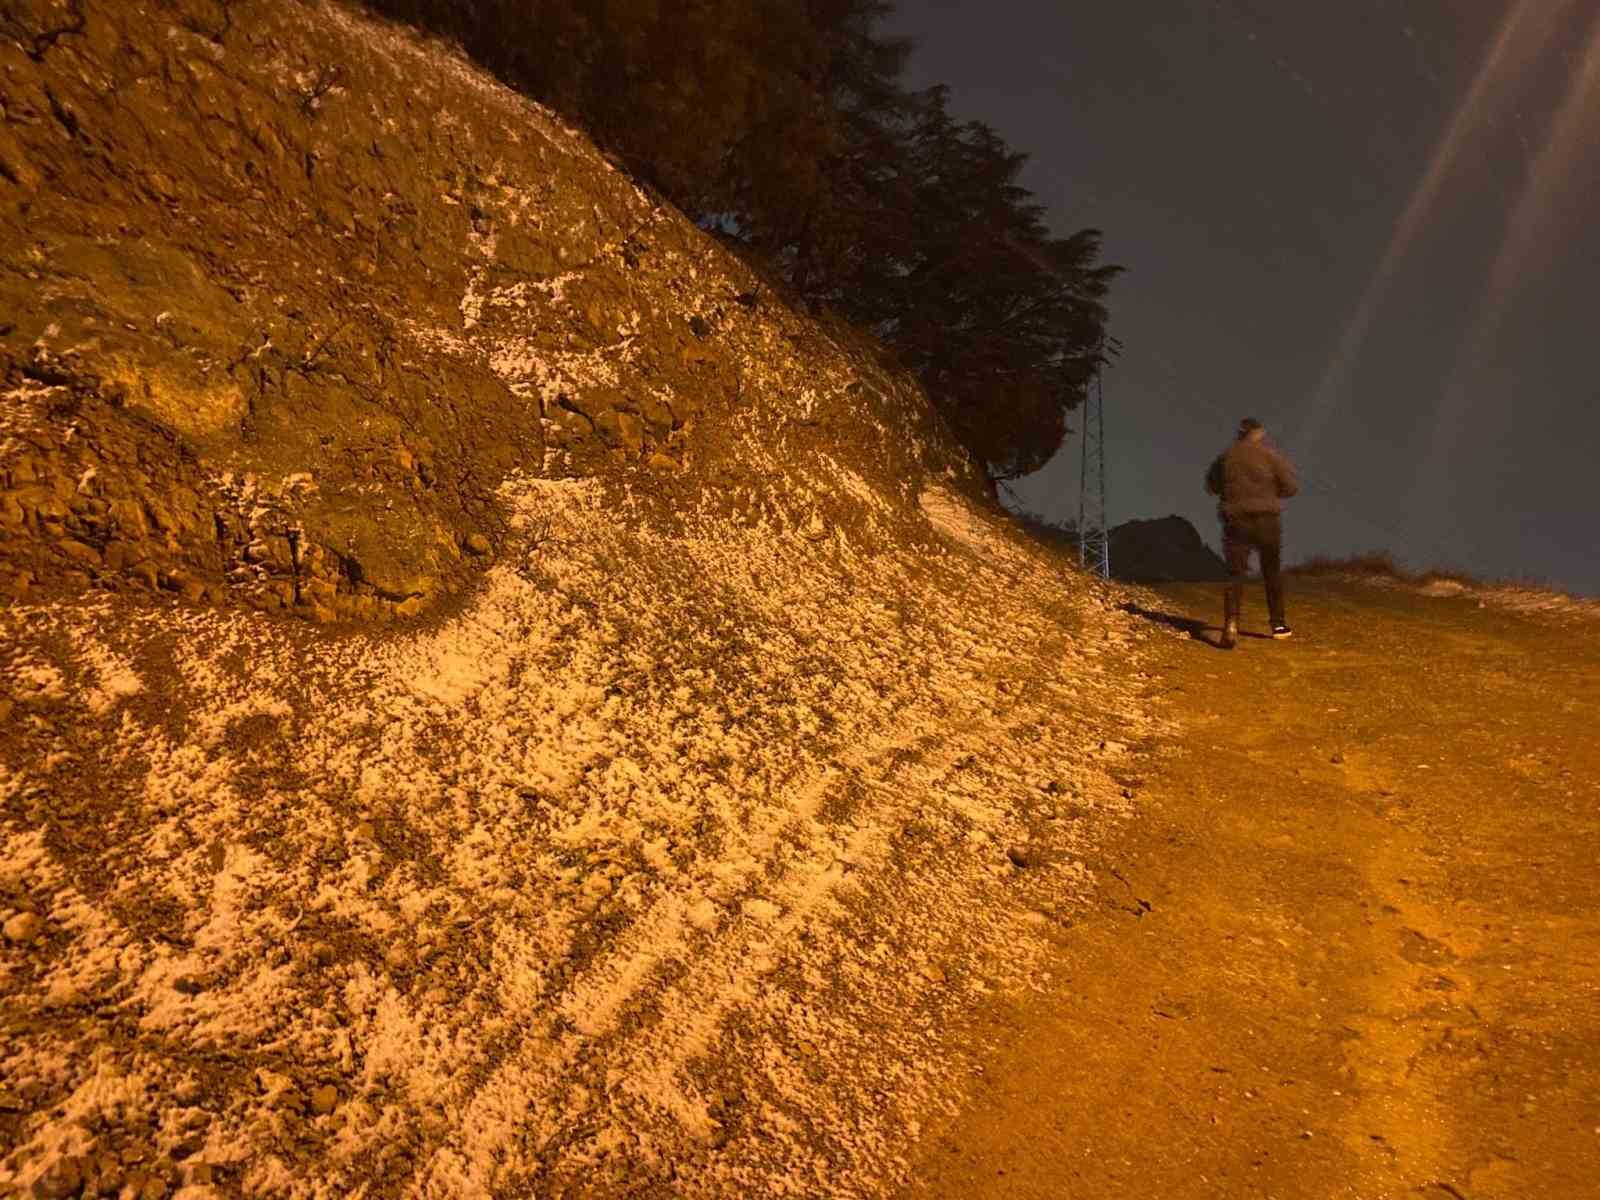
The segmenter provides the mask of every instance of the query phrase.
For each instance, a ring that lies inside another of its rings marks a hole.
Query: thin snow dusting
[[[1420,582],[1404,577],[1350,571],[1341,573],[1335,571],[1335,577],[1370,586],[1409,590],[1433,599],[1461,599],[1474,601],[1480,608],[1497,608],[1523,615],[1567,624],[1600,619],[1600,599],[1578,596],[1539,583],[1499,582],[1483,582],[1446,576],[1426,579]]]
[[[1042,985],[1047,940],[1094,886],[1085,860],[1109,824],[1126,816],[1127,750],[1155,732],[1135,698],[1136,629],[1109,589],[1075,574],[962,494],[973,478],[911,387],[873,366],[871,353],[782,309],[735,263],[611,170],[581,135],[434,45],[327,6],[339,53],[375,54],[403,78],[450,86],[439,121],[521,130],[531,159],[484,170],[502,220],[467,239],[459,327],[401,319],[415,344],[489,366],[514,395],[554,411],[620,385],[671,410],[660,464],[632,461],[602,479],[511,478],[499,496],[510,523],[475,591],[450,613],[376,634],[109,594],[0,610],[0,1129],[0,1195],[57,1187],[66,1157],[130,1195],[385,1196],[875,1197],[893,1193],[925,1122],[962,1102],[963,1024],[996,995]],[[562,158],[603,165],[610,207],[542,200]],[[240,505],[282,507],[313,478],[222,480]],[[558,268],[541,277],[507,269],[518,229],[537,228]],[[42,398],[19,391],[0,398],[0,436],[21,435],[12,415]],[[637,265],[618,267],[632,238],[651,243]],[[566,470],[569,455],[547,447],[546,469]]]
[[[916,1127],[959,1101],[949,1029],[992,993],[1037,985],[1048,922],[1070,911],[1089,883],[1082,855],[1126,805],[1101,742],[1149,732],[1126,685],[1098,667],[1123,619],[1110,603],[947,493],[922,502],[954,549],[702,521],[694,536],[659,533],[596,483],[516,479],[504,489],[520,538],[464,609],[421,633],[342,636],[252,615],[100,600],[6,610],[0,643],[16,729],[0,758],[5,833],[0,918],[36,917],[38,933],[0,946],[5,1024],[0,1077],[25,1114],[0,1184],[24,1188],[60,1156],[133,1146],[176,1181],[202,1162],[250,1196],[548,1194],[878,1196],[902,1178]],[[1028,870],[1007,859],[1014,846],[1030,846]]]

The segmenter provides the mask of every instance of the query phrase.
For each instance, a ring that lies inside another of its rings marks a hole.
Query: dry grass
[[[1313,556],[1290,568],[1295,574],[1317,576],[1353,576],[1371,579],[1386,579],[1401,583],[1423,586],[1433,583],[1453,583],[1469,588],[1512,585],[1534,587],[1545,586],[1533,580],[1488,580],[1461,569],[1434,567],[1419,571],[1408,569],[1390,552],[1377,550],[1346,557]]]
[[[1579,596],[1530,577],[1485,578],[1457,568],[1407,569],[1388,551],[1375,551],[1344,558],[1319,556],[1308,559],[1290,569],[1299,576],[1353,579],[1378,585],[1412,589],[1434,597],[1471,597],[1481,604],[1521,612],[1591,619],[1600,614],[1600,600]]]

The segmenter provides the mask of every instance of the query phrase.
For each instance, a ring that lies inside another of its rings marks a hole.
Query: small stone
[[[7,920],[3,927],[4,937],[11,943],[24,946],[31,944],[41,936],[45,928],[43,920],[34,913],[25,912],[16,914]]]
[[[61,1200],[78,1195],[83,1184],[82,1164],[75,1157],[64,1157],[57,1160],[34,1180],[31,1191],[35,1200]]]
[[[123,1177],[122,1165],[116,1156],[108,1152],[103,1152],[93,1160],[95,1181],[99,1195],[115,1195],[119,1193]],[[85,1194],[89,1194],[89,1189],[86,1184]]]
[[[334,1085],[326,1084],[315,1088],[311,1095],[311,1106],[314,1113],[318,1115],[325,1115],[332,1112],[338,1104],[339,1098],[339,1091]]]
[[[191,1185],[207,1186],[216,1182],[218,1177],[218,1170],[213,1164],[202,1162],[189,1165],[187,1172],[187,1182]]]
[[[1345,763],[1345,759],[1342,753],[1334,753],[1329,760],[1333,765],[1342,765]]]
[[[174,981],[174,989],[185,996],[194,996],[200,994],[204,989],[203,985],[197,981],[187,976],[183,976]]]
[[[1007,857],[1012,864],[1019,869],[1024,869],[1032,865],[1031,857],[1024,847],[1013,846],[1007,849]]]
[[[488,538],[483,533],[473,533],[466,538],[464,544],[469,553],[480,557],[488,555],[491,551],[492,547]]]
[[[613,410],[602,414],[595,427],[609,444],[636,454],[643,452],[645,429],[642,421],[631,413]]]
[[[90,545],[73,539],[64,539],[57,543],[57,547],[63,555],[75,562],[88,566],[98,566],[101,561],[101,554]]]

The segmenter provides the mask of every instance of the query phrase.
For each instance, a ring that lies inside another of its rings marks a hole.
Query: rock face
[[[1181,516],[1173,515],[1161,519],[1128,521],[1110,531],[1110,550],[1112,573],[1119,580],[1137,583],[1193,582],[1221,581],[1227,578],[1227,568],[1221,557],[1205,543],[1193,525]]]
[[[682,218],[619,175],[580,134],[417,39],[329,6],[216,3],[211,0],[21,0],[0,25],[0,534],[0,595],[58,586],[138,587],[328,619],[410,616],[484,566],[504,520],[494,492],[507,475],[632,474],[728,487],[715,433],[779,382],[811,388],[852,365],[837,345],[819,373],[819,330],[770,304],[750,273]],[[885,380],[906,427],[972,475],[907,383]]]

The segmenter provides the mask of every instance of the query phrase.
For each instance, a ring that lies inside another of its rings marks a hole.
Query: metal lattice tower
[[[1109,533],[1106,522],[1106,483],[1103,367],[1097,367],[1093,380],[1086,392],[1083,413],[1082,448],[1078,526],[1081,566],[1105,579],[1110,577]]]

